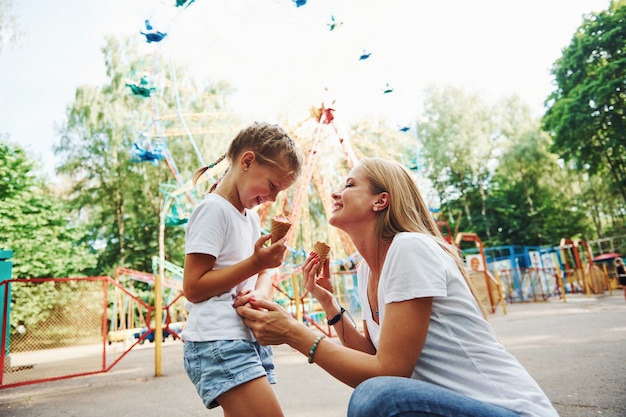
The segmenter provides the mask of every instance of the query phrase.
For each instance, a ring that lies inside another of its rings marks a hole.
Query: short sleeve
[[[436,241],[426,235],[417,233],[401,233],[396,236],[389,250],[385,264],[385,270],[382,275],[384,300],[385,304],[417,298],[432,297],[443,297],[447,296],[448,269],[453,261],[450,257],[439,245]]]
[[[221,204],[206,198],[193,212],[186,227],[185,253],[199,253],[212,255],[217,257],[224,242],[227,235],[228,224],[227,215]]]

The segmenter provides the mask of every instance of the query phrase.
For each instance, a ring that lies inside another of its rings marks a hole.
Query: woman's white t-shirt
[[[257,213],[246,209],[243,215],[229,202],[217,194],[212,193],[207,195],[190,216],[186,229],[185,253],[199,253],[213,255],[216,259],[213,269],[217,270],[240,262],[254,253],[254,245],[261,235],[260,221]],[[254,289],[258,275],[256,274],[226,292],[198,303],[184,302],[189,314],[180,338],[187,341],[207,341],[244,339],[255,340],[251,332],[233,307],[235,296],[243,289]]]
[[[378,289],[379,323],[384,324],[386,304],[424,297],[433,297],[433,302],[427,337],[412,377],[438,385],[481,401],[501,406],[525,416],[550,417],[558,415],[546,395],[513,355],[507,352],[497,340],[493,328],[483,317],[479,308],[454,260],[429,236],[419,233],[401,233],[395,236],[387,254],[381,273]],[[380,326],[373,320],[367,295],[367,290],[370,271],[366,263],[362,262],[358,269],[358,289],[362,304],[363,318],[374,346],[379,348]]]

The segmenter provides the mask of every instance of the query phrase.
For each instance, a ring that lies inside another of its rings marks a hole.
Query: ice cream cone
[[[331,248],[327,244],[323,242],[317,241],[314,245],[314,251],[319,257],[320,262],[320,266],[317,272],[318,275],[322,270],[324,264],[328,256],[329,252]]]
[[[271,223],[271,244],[279,240],[284,237],[292,225],[290,220],[286,216],[282,215],[279,215],[272,218]]]

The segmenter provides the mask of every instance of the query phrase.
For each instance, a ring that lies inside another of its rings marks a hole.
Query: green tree
[[[23,148],[3,140],[0,143],[0,246],[14,251],[13,266],[13,276],[17,278],[38,278],[82,276],[95,264],[95,258],[85,238],[86,232],[78,211],[68,210],[66,202],[52,191],[50,186],[34,174],[34,162],[28,159]]]
[[[491,167],[497,155],[500,139],[493,117],[493,110],[479,94],[470,92],[454,87],[439,88],[430,85],[425,92],[424,119],[418,125],[418,136],[422,149],[422,155],[427,162],[425,171],[439,193],[443,204],[460,198],[465,219],[470,228],[474,227],[474,217],[470,207],[470,195],[476,190],[481,206],[480,213],[485,221],[486,205],[486,192],[492,173]]]
[[[86,85],[77,88],[74,101],[68,108],[66,121],[61,129],[61,140],[54,150],[62,161],[56,172],[71,179],[70,198],[73,207],[80,207],[90,226],[90,241],[98,250],[98,263],[93,274],[112,274],[117,265],[145,271],[152,271],[152,258],[158,254],[160,217],[166,200],[179,190],[169,213],[172,222],[183,224],[198,198],[193,189],[184,187],[193,172],[202,165],[201,156],[213,161],[225,151],[237,126],[223,104],[228,85],[212,84],[201,87],[183,76],[184,72],[155,53],[144,57],[136,53],[136,42],[129,40],[122,41],[109,37],[103,50],[108,81],[101,87]],[[167,229],[165,246],[167,259],[180,265],[183,260],[183,228],[172,227]],[[164,158],[152,163],[137,161],[135,150],[150,150]],[[181,113],[187,114],[188,123],[181,123]],[[200,142],[189,140],[193,133]],[[226,131],[229,139],[223,140]]]
[[[532,115],[529,107],[516,96],[504,97],[490,107],[479,95],[466,93],[457,89],[429,90],[425,121],[420,124],[420,139],[424,147],[427,171],[441,197],[443,214],[451,221],[458,221],[451,226],[461,231],[477,233],[487,245],[527,245],[556,244],[564,237],[590,233],[589,225],[586,219],[588,207],[580,203],[577,177],[579,172],[567,169],[550,150],[551,138],[541,130],[540,121]]]
[[[14,15],[12,10],[13,6],[13,0],[0,0],[0,51],[1,51],[5,43],[14,41],[18,39],[18,28],[16,16]]]
[[[557,156],[548,151],[551,143],[549,136],[540,130],[539,121],[535,120],[533,124],[525,124],[530,130],[518,132],[513,138],[511,146],[502,156],[492,183],[488,202],[489,214],[494,228],[490,245],[500,245],[515,244],[536,246],[547,244],[557,244],[562,237],[585,236],[590,232],[585,208],[579,206],[574,178],[576,173],[571,172],[559,164]]]
[[[589,176],[600,175],[609,182],[611,193],[621,196],[620,215],[624,217],[624,204],[626,200],[626,32],[626,1],[613,1],[608,10],[586,16],[561,56],[554,64],[552,70],[557,88],[551,93],[546,102],[548,108],[543,119],[543,126],[555,140],[551,149],[565,160],[575,162],[578,169],[586,171]]]

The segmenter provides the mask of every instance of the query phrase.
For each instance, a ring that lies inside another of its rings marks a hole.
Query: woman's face
[[[345,231],[349,231],[352,227],[360,225],[364,221],[373,219],[375,215],[373,208],[376,201],[376,195],[371,192],[371,186],[369,181],[364,175],[364,169],[358,165],[350,173],[342,189],[332,193],[332,198],[333,202],[331,215],[329,219],[330,224]]]

